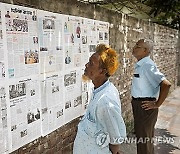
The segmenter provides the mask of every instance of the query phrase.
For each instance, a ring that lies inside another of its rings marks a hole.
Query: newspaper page
[[[4,79],[5,77],[5,66],[4,55],[4,51],[3,38],[4,36],[3,35],[2,20],[2,12],[0,9],[0,56],[1,54],[0,59],[0,80]]]
[[[12,151],[17,149],[22,146],[28,143],[41,136],[41,113],[40,96],[39,79],[33,76],[25,79],[13,80],[12,79],[9,83],[9,91],[10,111],[11,115],[10,116],[11,124],[10,129],[11,131]]]
[[[65,109],[65,123],[67,123],[81,115],[82,111],[82,100],[81,81],[82,83],[81,78],[82,75],[81,70],[75,69],[77,70],[71,71],[66,71],[65,75],[64,76],[64,89]]]
[[[37,11],[34,9],[27,8],[13,5],[5,5],[5,17],[6,27],[5,25],[7,41],[8,59],[8,74],[9,78],[16,78],[24,76],[26,76],[34,74],[38,74],[39,72],[38,66],[39,62],[38,40],[37,29]]]
[[[42,119],[42,135],[44,136],[58,128],[64,124],[64,109],[63,82],[63,75],[59,73],[48,73],[50,74],[46,74],[46,76],[42,76],[41,83],[41,101]]]
[[[8,132],[7,117],[7,99],[6,101],[7,94],[5,89],[5,85],[1,80],[0,82],[0,153],[2,153],[2,154],[7,152],[8,150]]]
[[[40,44],[40,57],[41,61],[40,70],[41,74],[46,73],[60,71],[62,71],[63,63],[63,40],[62,27],[63,17],[62,15],[49,12],[43,11],[38,10],[38,28]]]
[[[88,26],[87,32],[88,30],[87,35],[88,33],[88,47],[90,55],[92,55],[95,51],[95,50],[97,43],[99,43],[97,39],[98,39],[97,36],[97,21],[91,19],[87,19],[86,21],[86,25]]]
[[[98,37],[97,35],[98,40],[97,43],[102,43],[109,44],[109,23],[100,21],[96,21],[97,23],[97,33]]]
[[[82,107],[81,114],[82,116],[85,112],[88,106],[92,92],[92,89],[93,85],[91,81],[85,81],[87,82],[82,82]],[[84,73],[84,69],[82,69],[82,75]]]
[[[65,70],[70,69],[68,70],[75,68],[80,68],[82,65],[82,59],[81,55],[82,51],[82,29],[83,19],[79,17],[71,16],[65,16],[64,19],[64,47],[65,45],[64,54],[64,58]]]
[[[89,57],[95,52],[96,45],[99,43],[109,43],[109,23],[84,18],[58,14],[50,12],[29,8],[7,4],[3,4],[0,10],[0,97],[0,153],[11,152],[41,136],[45,136],[58,128],[83,114],[88,106],[93,86],[91,82],[83,83],[81,77],[84,72],[85,64],[89,61]]]
[[[3,6],[0,2],[0,153],[4,154],[7,153],[8,153],[9,148],[8,127],[9,129],[8,118],[8,112],[7,89],[7,80],[6,82],[7,74],[6,76],[7,70],[7,63],[6,58],[7,60],[5,45],[5,38],[4,24],[3,25],[4,21],[3,16],[4,10]]]

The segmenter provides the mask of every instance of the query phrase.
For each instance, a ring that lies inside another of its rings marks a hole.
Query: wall
[[[179,32],[179,37],[177,45],[177,59],[176,57],[177,64],[177,68],[178,74],[177,83],[179,87],[180,83],[180,34]]]
[[[123,115],[129,132],[132,127],[132,114],[130,100],[131,100],[130,91],[131,82],[133,71],[133,67],[135,59],[131,54],[132,48],[139,38],[145,37],[154,40],[155,44],[154,51],[151,56],[155,61],[160,69],[167,77],[171,81],[172,85],[171,90],[175,89],[177,84],[178,74],[178,66],[180,66],[177,49],[177,31],[172,29],[145,21],[119,14],[115,12],[91,5],[84,4],[76,1],[76,0],[33,0],[0,0],[2,2],[25,6],[59,13],[78,16],[110,22],[110,43],[112,47],[116,49],[119,54],[119,58],[121,65],[117,72],[111,79],[115,85],[119,90],[121,98]],[[39,138],[36,140],[13,152],[14,154],[17,153],[47,153],[56,154],[54,153],[62,154],[71,153],[79,119],[78,118],[67,124],[48,135],[44,137]]]

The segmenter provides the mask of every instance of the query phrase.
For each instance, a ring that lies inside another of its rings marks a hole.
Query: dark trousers
[[[134,128],[137,139],[137,154],[154,154],[154,147],[153,143],[154,131],[154,127],[157,120],[158,110],[158,109],[145,110],[141,107],[142,103],[142,100],[136,100],[132,99],[132,104],[134,120]]]

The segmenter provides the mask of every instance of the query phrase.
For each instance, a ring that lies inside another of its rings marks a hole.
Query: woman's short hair
[[[102,65],[101,66],[107,70],[107,74],[106,74],[108,77],[113,75],[116,71],[119,65],[118,58],[118,56],[115,50],[109,47],[108,45],[104,44],[101,44],[97,45],[96,49],[96,53],[99,53],[100,57],[102,61]]]

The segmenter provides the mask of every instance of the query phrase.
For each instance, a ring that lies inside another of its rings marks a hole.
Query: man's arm
[[[164,79],[166,80],[163,80],[160,84],[160,91],[158,100],[153,103],[148,101],[144,101],[142,105],[142,109],[143,108],[146,110],[152,109],[159,108],[166,98],[169,92],[169,91],[171,84],[168,80]]]
[[[167,96],[168,95],[171,84],[168,80],[164,79],[166,80],[163,80],[160,84],[160,92],[159,97],[156,103],[157,107],[158,107],[163,103]]]
[[[113,154],[122,154],[122,152],[120,150],[120,145],[118,143],[117,145],[109,144],[109,148],[112,153]]]

